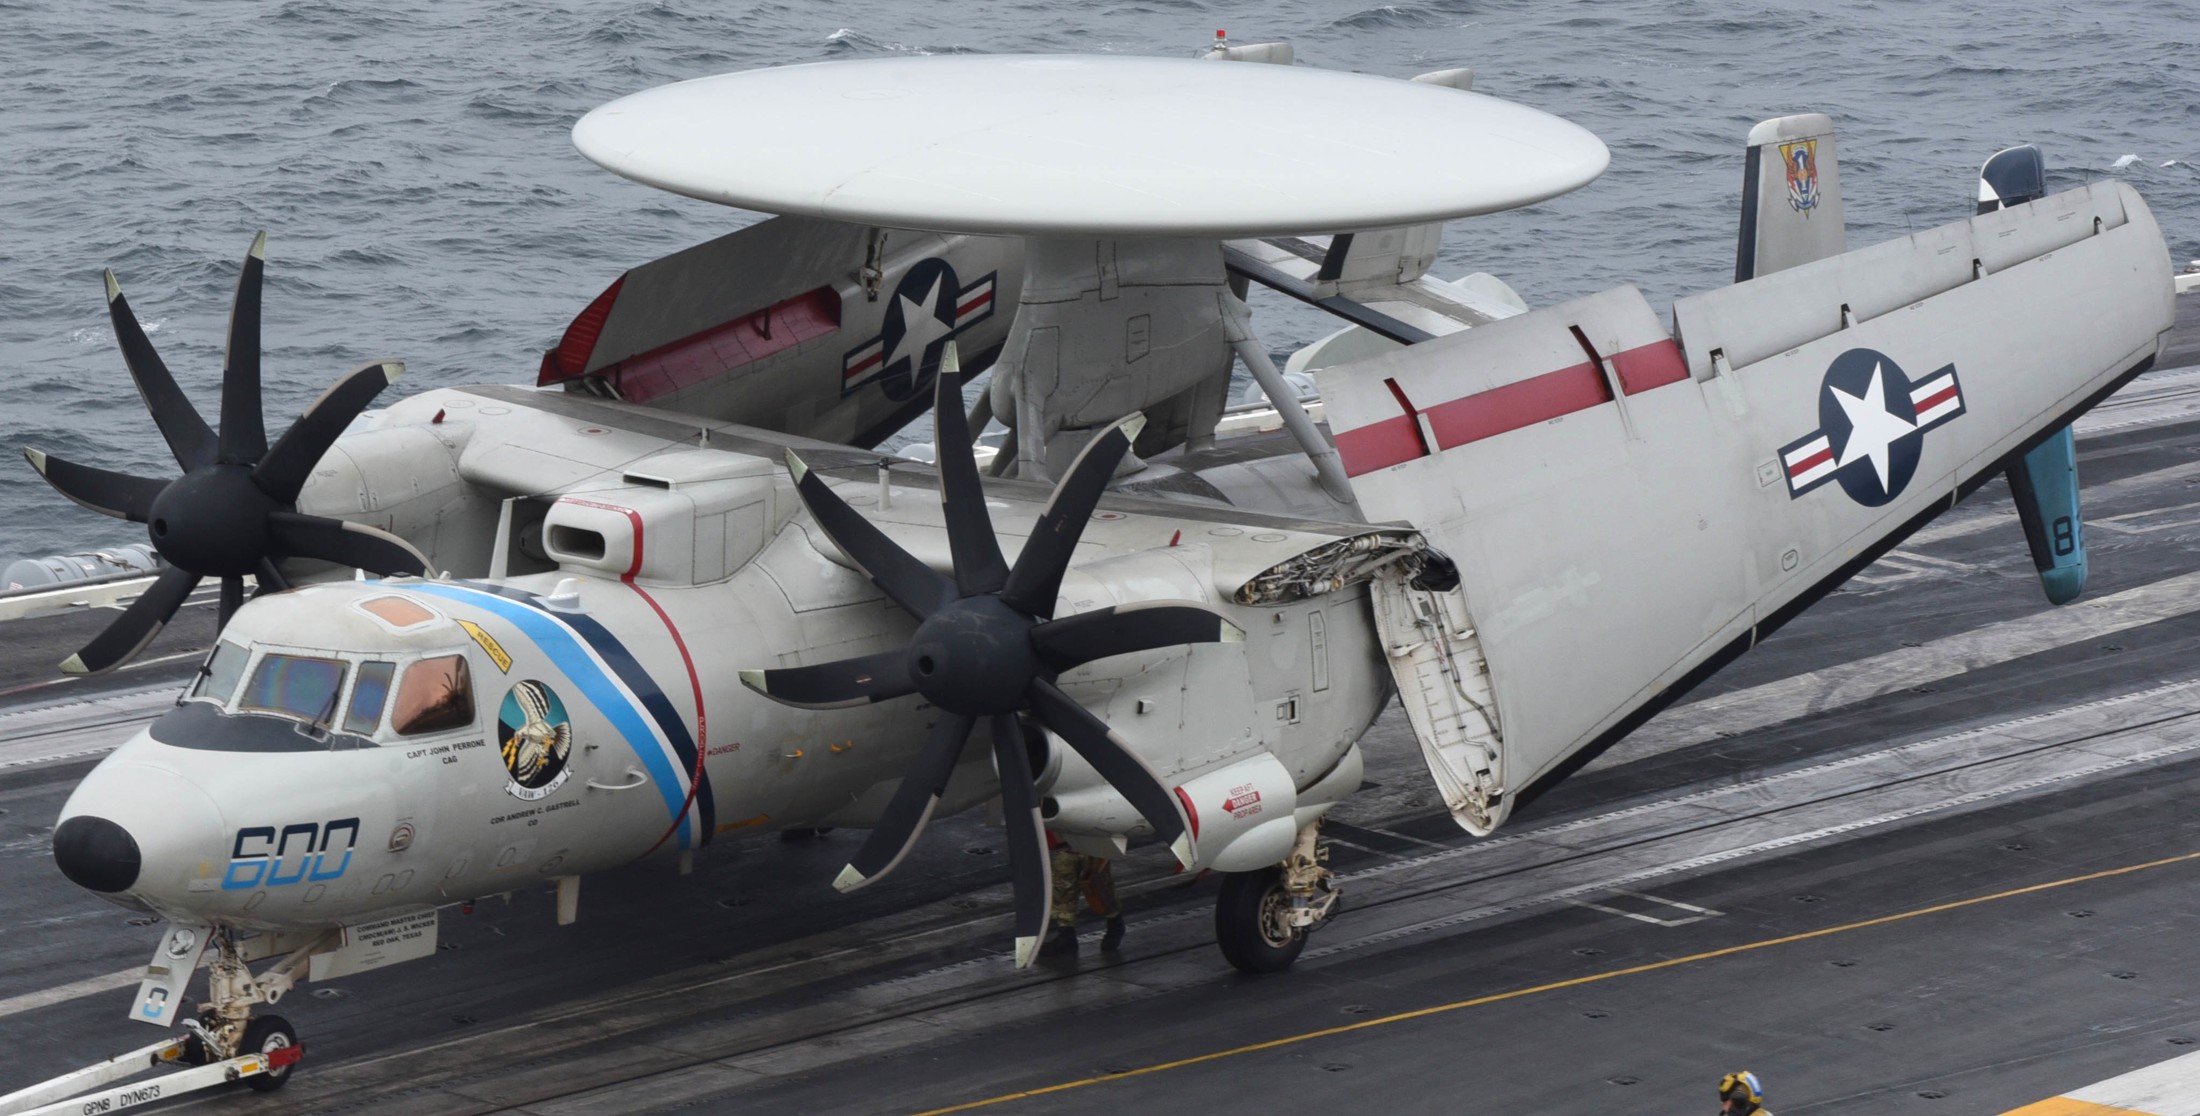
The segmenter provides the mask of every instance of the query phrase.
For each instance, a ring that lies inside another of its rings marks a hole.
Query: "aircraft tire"
[[[295,1029],[280,1016],[269,1015],[254,1018],[248,1023],[240,1046],[240,1050],[264,1053],[296,1045],[297,1041]],[[295,1066],[286,1066],[246,1078],[246,1084],[255,1091],[270,1092],[280,1088],[285,1084]]]
[[[1305,933],[1296,931],[1279,940],[1274,929],[1275,919],[1268,917],[1270,905],[1289,902],[1281,882],[1281,868],[1271,867],[1252,872],[1226,873],[1217,899],[1216,916],[1217,942],[1226,960],[1238,970],[1254,973],[1276,973],[1289,969],[1305,945]]]

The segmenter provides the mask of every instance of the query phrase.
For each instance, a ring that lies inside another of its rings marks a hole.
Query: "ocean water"
[[[1588,189],[1532,208],[1453,224],[1438,274],[1486,270],[1508,279],[1535,305],[1634,282],[1658,305],[1730,279],[1742,136],[1759,118],[1820,110],[1837,118],[1852,247],[1968,214],[1980,160],[2010,143],[2042,143],[2055,187],[2109,175],[2129,181],[2151,200],[2179,264],[2200,252],[2200,106],[2200,24],[2187,0],[1806,3],[1787,0],[1446,0],[1388,5],[1292,0],[1248,6],[1198,1],[823,3],[339,0],[0,0],[0,442],[159,477],[175,469],[131,387],[105,318],[98,271],[111,266],[176,376],[211,420],[236,264],[258,229],[270,236],[264,328],[268,425],[277,431],[334,378],[366,359],[397,357],[411,370],[399,389],[527,379],[572,315],[623,269],[757,218],[655,192],[604,173],[571,149],[568,129],[590,107],[654,84],[743,68],[891,54],[1022,51],[1195,55],[1224,27],[1235,41],[1291,40],[1302,64],[1394,75],[1471,65],[1480,90],[1561,114],[1597,132],[1613,150],[1612,170]],[[0,560],[144,539],[141,529],[68,505],[10,453],[0,467]],[[1330,319],[1279,300],[1260,306],[1268,347],[1289,350],[1334,328]],[[1190,157],[1289,161],[1293,151],[1221,145]]]

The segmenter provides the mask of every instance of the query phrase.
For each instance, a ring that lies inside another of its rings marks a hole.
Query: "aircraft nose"
[[[111,894],[126,891],[136,883],[142,863],[141,851],[136,841],[128,831],[114,821],[98,816],[81,815],[65,820],[56,828],[53,839],[54,858],[61,871],[68,879],[89,890]]]
[[[94,768],[63,805],[53,836],[55,864],[68,879],[103,898],[132,909],[190,909],[205,887],[201,880],[218,879],[224,859],[224,817],[193,772],[162,756],[139,757],[165,745],[133,739]]]

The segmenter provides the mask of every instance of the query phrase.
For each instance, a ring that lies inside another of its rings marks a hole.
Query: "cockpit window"
[[[471,726],[475,718],[468,667],[463,654],[419,660],[407,668],[400,684],[392,716],[392,728],[400,735],[416,735]]]
[[[437,615],[416,602],[401,596],[392,595],[372,598],[358,603],[356,607],[385,621],[393,627],[401,629],[417,626],[435,620]]]
[[[333,659],[271,653],[263,655],[239,699],[239,710],[273,712],[291,715],[312,722],[320,722],[334,715],[336,699],[344,680],[345,662]]]
[[[343,724],[343,732],[364,736],[372,736],[378,726],[389,695],[395,670],[394,662],[368,661],[359,665]]]
[[[235,693],[249,659],[249,650],[227,640],[219,642],[190,697],[208,699],[225,707]]]

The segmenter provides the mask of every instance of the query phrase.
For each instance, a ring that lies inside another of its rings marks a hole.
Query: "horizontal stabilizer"
[[[1755,126],[1748,135],[1735,279],[1737,283],[1845,252],[1845,229],[1832,120],[1823,114],[1803,114],[1765,121]]]

